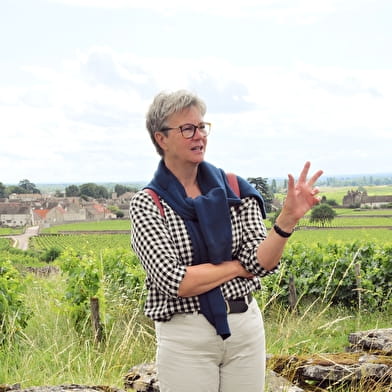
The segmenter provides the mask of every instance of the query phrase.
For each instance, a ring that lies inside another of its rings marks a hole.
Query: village
[[[119,195],[114,191],[109,198],[98,198],[74,196],[70,197],[58,197],[48,194],[34,193],[18,194],[14,193],[5,198],[0,198],[0,226],[13,228],[20,227],[37,226],[41,228],[45,228],[66,223],[109,220],[121,217],[125,219],[129,218],[129,202],[135,192],[128,191]],[[366,191],[351,190],[343,197],[342,207],[347,208],[360,208],[367,209],[380,208],[388,204],[392,203],[392,196],[368,196]]]
[[[97,199],[81,197],[56,197],[39,193],[25,194],[10,194],[8,198],[4,198],[0,199],[0,226],[13,228],[20,227],[37,226],[44,228],[66,223],[90,221],[98,221],[116,219],[120,216],[125,218],[129,218],[129,202],[134,193],[132,192],[125,192],[119,196],[114,192],[109,199]]]

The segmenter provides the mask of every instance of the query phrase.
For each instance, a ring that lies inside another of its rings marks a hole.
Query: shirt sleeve
[[[241,222],[242,234],[239,248],[236,253],[236,256],[246,270],[257,276],[262,277],[275,272],[278,267],[276,267],[270,271],[263,268],[259,263],[257,257],[257,251],[259,244],[267,237],[267,231],[259,205],[256,199],[252,197],[248,197],[243,199],[242,200],[242,204],[239,209],[240,220]]]
[[[165,217],[161,216],[160,211],[150,195],[144,191],[140,191],[134,195],[130,203],[131,233],[131,244],[133,249],[139,258],[147,275],[147,286],[154,285],[159,292],[168,297],[178,297],[178,292],[179,286],[186,272],[186,266],[181,263],[181,259],[172,240],[169,232],[165,224]]]

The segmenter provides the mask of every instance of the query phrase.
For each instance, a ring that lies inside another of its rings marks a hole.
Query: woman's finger
[[[323,174],[323,171],[322,170],[318,170],[309,180],[308,182],[309,186],[313,186],[321,175]]]
[[[298,182],[306,182],[306,181],[310,166],[310,162],[308,161],[307,161],[304,166],[301,172],[299,177]]]
[[[318,187],[316,187],[312,189],[311,193],[313,196],[318,194],[320,191]]]

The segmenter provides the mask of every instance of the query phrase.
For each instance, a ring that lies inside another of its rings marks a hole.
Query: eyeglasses
[[[178,129],[180,130],[183,137],[187,139],[191,139],[195,135],[196,129],[198,129],[202,136],[207,136],[210,132],[211,127],[211,123],[206,122],[202,122],[198,125],[190,124],[185,124],[178,127],[171,128],[169,127],[165,127],[160,130],[161,132],[165,132],[171,130]]]

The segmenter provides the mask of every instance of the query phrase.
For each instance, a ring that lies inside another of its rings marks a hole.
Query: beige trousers
[[[228,319],[231,332],[231,336],[225,340],[216,334],[215,328],[200,314],[176,314],[169,322],[156,322],[157,350],[157,369],[161,392],[264,392],[265,366],[265,341],[263,319],[257,303],[254,299],[245,313],[229,314]]]

